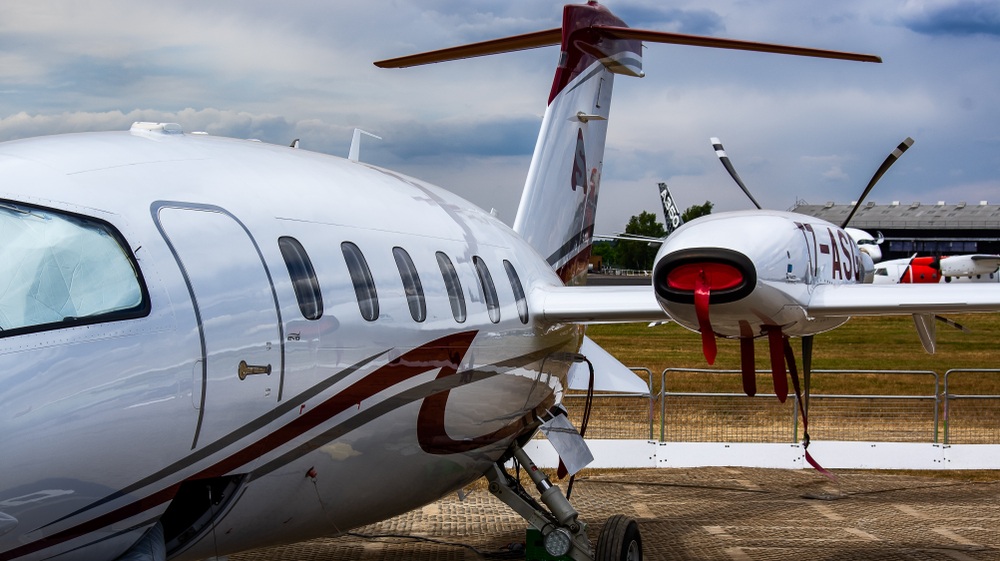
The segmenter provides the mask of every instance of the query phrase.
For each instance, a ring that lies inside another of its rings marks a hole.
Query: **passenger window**
[[[500,322],[500,313],[498,299],[495,287],[487,266],[483,260],[478,256],[474,256],[473,261],[487,305],[489,315],[491,322],[496,323]]]
[[[362,317],[368,321],[374,321],[379,316],[379,309],[375,285],[368,265],[360,249],[353,242],[342,242],[342,249],[356,295]]]
[[[321,289],[309,256],[299,241],[291,237],[281,237],[278,241],[279,247],[287,268],[301,313],[307,320],[318,320],[322,315],[324,310]]]
[[[423,322],[426,318],[426,305],[422,285],[416,269],[408,253],[402,247],[393,247],[393,255],[401,277],[409,308],[412,318],[417,322]]]
[[[528,307],[526,301],[525,294],[517,273],[513,265],[508,260],[504,260],[503,263],[512,287],[516,302],[519,317],[522,323],[527,324],[529,319],[528,312]]]
[[[450,258],[442,252],[437,252],[436,257],[447,289],[454,318],[460,323],[465,322],[467,316],[466,309],[466,305],[460,280]]]
[[[110,225],[101,221],[0,201],[0,329],[0,337],[72,325],[85,324],[143,316],[149,312],[148,299],[138,269],[120,236]]]

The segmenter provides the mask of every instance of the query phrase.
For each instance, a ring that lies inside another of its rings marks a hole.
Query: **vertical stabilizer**
[[[625,27],[623,22],[598,3],[592,2],[585,5],[567,5],[564,9],[560,60],[513,228],[543,255],[567,284],[579,284],[584,281],[590,254],[605,145],[614,73],[641,76],[641,41],[616,38],[596,26]]]
[[[670,193],[666,183],[660,182],[658,186],[664,214],[666,235],[668,236],[683,224],[683,220],[682,215],[676,205]]]

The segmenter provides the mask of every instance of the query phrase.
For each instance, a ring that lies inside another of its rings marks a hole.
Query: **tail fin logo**
[[[668,189],[667,184],[661,182],[658,185],[666,223],[666,229],[668,235],[683,224],[682,217]]]
[[[586,195],[588,187],[586,157],[582,129],[578,129],[578,133],[576,147],[571,183],[572,190],[576,191],[578,186],[582,188]]]

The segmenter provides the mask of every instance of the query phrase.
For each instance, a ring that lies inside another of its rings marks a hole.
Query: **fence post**
[[[940,393],[940,376],[934,371],[935,383],[935,388],[934,393],[935,397],[934,406],[934,442],[936,445],[939,441],[939,412],[941,400]]]
[[[798,442],[798,416],[799,398],[798,394],[795,394],[795,399],[793,403],[792,412],[792,424],[793,430],[791,442],[794,443]]]
[[[662,370],[661,377],[661,384],[659,397],[660,401],[660,442],[665,442],[665,423],[666,413],[665,409],[666,393],[666,375],[669,370],[669,368]]]

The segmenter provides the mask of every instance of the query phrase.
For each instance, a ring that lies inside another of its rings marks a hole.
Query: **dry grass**
[[[947,370],[960,368],[979,369],[1000,368],[1000,314],[970,314],[950,317],[971,329],[972,333],[964,333],[939,323],[937,352],[933,356],[923,351],[910,317],[855,318],[840,328],[815,336],[813,368],[817,370],[899,370],[932,371],[942,376]],[[594,325],[588,328],[588,335],[627,365],[646,367],[653,371],[657,390],[659,373],[668,368],[705,368],[738,370],[740,366],[739,347],[737,341],[719,340],[716,364],[710,367],[702,354],[700,335],[673,324],[650,328],[640,324]],[[817,377],[813,389],[815,393],[857,393],[860,387],[867,394],[890,393],[928,395],[933,393],[933,383],[929,387],[926,377],[876,376],[854,375],[850,379],[843,377]],[[740,391],[739,374],[732,377],[736,382],[721,379],[712,389],[705,389],[705,375],[671,376],[679,386],[670,386],[670,391]],[[1000,395],[1000,374],[977,376],[975,392]],[[756,357],[757,371],[769,372],[766,342],[758,339]],[[758,375],[758,389],[766,392],[771,386],[770,375]],[[798,349],[798,341],[793,341],[793,346]]]
[[[944,374],[951,369],[1000,369],[997,341],[1000,337],[1000,314],[972,314],[952,318],[973,330],[969,334],[938,324],[938,351],[934,356],[924,352],[909,317],[867,318],[854,319],[841,328],[816,336],[813,370],[840,370],[848,373],[815,373],[812,380],[812,395],[817,397],[810,425],[829,439],[929,442],[935,437],[935,396],[944,393]],[[653,328],[642,325],[601,325],[588,328],[588,335],[627,365],[651,369],[654,393],[660,392],[660,373],[666,368],[711,368],[713,372],[671,372],[666,379],[667,392],[738,394],[742,392],[738,342],[721,340],[716,365],[709,367],[702,354],[700,335],[671,324]],[[664,419],[667,439],[695,441],[783,441],[793,435],[790,405],[778,406],[775,398],[760,396],[751,400],[718,396],[668,397],[668,419]],[[958,400],[951,401],[949,426],[951,443],[994,443],[1000,441],[1000,399]],[[648,407],[639,402],[620,403],[605,399],[594,415],[595,432],[606,438],[643,438],[642,424],[649,422]],[[1000,372],[963,372],[949,375],[949,395],[1000,395]],[[773,389],[765,341],[757,341],[758,394],[772,393]],[[830,395],[873,396],[919,396],[920,400],[853,399],[841,400]],[[654,433],[658,436],[660,423],[660,402],[653,406]],[[864,373],[873,370],[933,372],[937,374]],[[945,430],[943,402],[938,402],[939,431]]]

